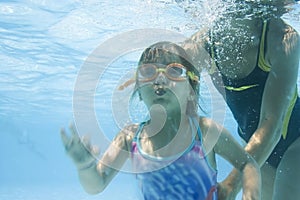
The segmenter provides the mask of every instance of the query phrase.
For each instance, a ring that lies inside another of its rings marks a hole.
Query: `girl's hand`
[[[71,124],[70,127],[71,134],[69,137],[66,133],[64,129],[61,129],[61,138],[64,146],[67,153],[72,159],[78,170],[82,170],[88,168],[94,164],[95,164],[96,158],[95,156],[99,154],[99,152],[98,148],[92,146],[90,143],[89,138],[85,137],[80,138],[73,124]]]

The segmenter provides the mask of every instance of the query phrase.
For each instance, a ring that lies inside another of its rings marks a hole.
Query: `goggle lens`
[[[187,76],[185,67],[180,64],[174,63],[175,64],[170,64],[166,69],[166,74],[171,78],[175,79],[175,80],[179,79],[184,80],[186,77]]]
[[[149,79],[151,80],[154,76],[154,79],[157,73],[157,69],[155,65],[150,64],[146,64],[142,66],[138,69],[138,77],[140,81]]]
[[[157,79],[158,74],[162,72],[166,75],[165,76],[171,80],[177,81],[181,81],[186,80],[187,76],[187,72],[185,67],[182,65],[178,63],[171,63],[164,68],[160,68],[153,64],[145,64],[139,67],[137,75],[138,76],[138,80],[142,82],[153,81],[156,77]]]

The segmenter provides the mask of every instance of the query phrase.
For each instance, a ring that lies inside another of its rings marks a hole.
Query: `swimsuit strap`
[[[185,154],[191,150],[194,147],[195,143],[195,137],[196,135],[197,134],[202,146],[202,133],[200,127],[198,122],[197,124],[197,119],[194,117],[189,117],[189,125],[190,123],[191,127],[193,126],[197,127],[197,130],[195,135],[194,131],[192,131],[193,138],[192,142],[188,148],[182,153],[172,156],[173,157],[164,158],[153,156],[148,154],[142,150],[140,142],[140,135],[144,127],[147,122],[144,122],[140,123],[139,127],[136,132],[133,140],[136,144],[137,149],[141,154],[149,159],[157,161],[158,160],[173,160]]]
[[[145,121],[146,122],[141,122],[138,127],[138,128],[135,133],[134,136],[134,137],[133,141],[137,142],[138,141],[138,137],[140,134],[140,133],[147,122]]]
[[[261,38],[260,42],[258,62],[257,64],[259,68],[266,72],[269,72],[271,70],[271,66],[266,62],[265,57],[265,50],[266,46],[265,44],[267,39],[268,24],[269,24],[267,20],[264,20],[263,22],[263,26]]]
[[[202,132],[199,125],[199,122],[198,122],[196,117],[189,117],[190,125],[192,125],[193,124],[196,128],[197,126],[197,135],[199,139],[200,142],[202,142]],[[196,135],[194,134],[193,134],[194,136]]]

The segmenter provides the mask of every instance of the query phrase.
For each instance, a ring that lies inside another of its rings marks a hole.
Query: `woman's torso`
[[[210,40],[212,40],[213,44],[214,57],[217,61],[218,68],[222,75],[231,79],[241,79],[249,75],[254,69],[256,67],[261,34],[262,24],[262,20],[246,20],[248,19],[241,20],[231,20],[230,23],[226,21],[220,21],[220,23],[216,23],[216,26],[210,34]]]
[[[215,62],[216,68],[211,75],[213,81],[216,87],[223,96],[231,110],[239,126],[239,135],[246,141],[248,141],[258,126],[261,108],[261,104],[265,86],[271,66],[270,62],[273,56],[269,54],[268,49],[277,47],[272,47],[272,41],[268,40],[274,33],[268,32],[268,26],[273,25],[268,21],[259,20],[253,20],[253,22],[246,20],[239,25],[228,26],[231,30],[224,30],[224,32],[212,34],[211,39],[211,45],[209,50]],[[288,134],[287,139],[281,139],[268,160],[273,166],[277,167],[283,154],[288,147],[299,135],[299,129],[290,123],[287,130]],[[300,112],[299,111],[299,98],[295,96],[297,99],[290,119],[287,119],[287,123],[292,120],[295,124],[295,119],[299,121]],[[287,26],[281,19],[275,19],[276,23],[282,24],[283,28]],[[221,39],[224,37],[232,37],[238,36],[235,40],[231,39]],[[243,31],[238,31],[238,27],[242,25]],[[243,32],[251,32],[243,36]],[[242,32],[242,37],[239,36]],[[249,38],[247,40],[244,36]]]

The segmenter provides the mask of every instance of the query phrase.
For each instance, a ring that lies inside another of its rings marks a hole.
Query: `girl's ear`
[[[190,116],[191,117],[195,117],[197,116],[195,102],[191,100],[188,100],[187,103],[186,111],[186,115]]]
[[[191,117],[196,117],[197,115],[197,105],[195,101],[195,97],[194,94],[190,94],[190,97],[187,98],[186,114],[187,115]]]
[[[143,100],[141,94],[139,90],[138,89],[139,100],[142,101]]]
[[[143,100],[141,95],[138,82],[136,82],[134,89],[134,93],[137,92],[139,97],[139,100],[142,101]]]

